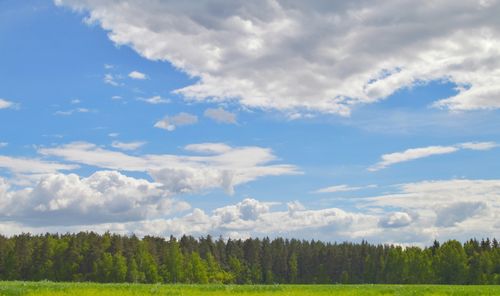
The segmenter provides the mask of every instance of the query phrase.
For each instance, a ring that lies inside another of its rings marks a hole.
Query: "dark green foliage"
[[[91,232],[82,232],[77,234],[51,235],[38,235],[22,234],[8,238],[0,235],[0,280],[57,281],[74,281],[162,283],[267,284],[284,283],[305,284],[347,283],[352,284],[375,283],[404,284],[500,284],[500,246],[496,239],[470,240],[463,244],[454,240],[443,243],[436,242],[429,248],[410,247],[404,248],[392,245],[371,245],[364,241],[360,243],[325,243],[318,241],[304,241],[279,238],[275,239],[214,240],[209,236],[198,239],[185,235],[179,240],[173,237],[167,239],[147,236],[142,239],[132,236],[123,236],[106,233],[101,235]]]

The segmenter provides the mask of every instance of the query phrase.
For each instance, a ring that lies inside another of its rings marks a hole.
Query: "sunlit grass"
[[[92,296],[96,295],[113,296],[152,295],[178,296],[201,295],[215,296],[232,295],[276,295],[298,296],[313,295],[403,295],[500,295],[500,286],[473,286],[419,285],[245,285],[241,286],[233,285],[184,285],[108,284],[86,283],[63,283],[41,282],[0,282],[0,295],[61,296],[71,295]]]

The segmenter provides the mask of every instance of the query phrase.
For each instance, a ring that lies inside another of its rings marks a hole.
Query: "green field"
[[[470,286],[406,285],[277,285],[273,286],[255,285],[251,286],[219,285],[159,285],[137,284],[107,284],[85,283],[63,283],[41,282],[0,282],[0,295],[52,295],[56,296],[71,295],[111,295],[116,296],[125,295],[182,295],[186,296],[193,295],[211,295],[215,296],[224,295],[286,295],[293,296],[312,295],[316,296],[327,295],[500,295],[500,286]]]

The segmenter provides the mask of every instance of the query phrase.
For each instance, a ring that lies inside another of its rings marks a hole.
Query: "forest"
[[[279,238],[252,238],[241,240],[214,238],[210,236],[195,238],[191,236],[183,236],[179,239],[147,236],[143,238],[106,233],[101,235],[93,232],[82,232],[74,234],[51,234],[39,235],[23,234],[10,237],[0,236],[0,280],[92,282],[186,283],[251,284],[332,284],[336,283],[351,284],[377,283],[398,284],[500,284],[500,246],[496,239],[469,240],[464,243],[452,240],[426,247],[402,247],[397,245],[360,243],[335,243]]]

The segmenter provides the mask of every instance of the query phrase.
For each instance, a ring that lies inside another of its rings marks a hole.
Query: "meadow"
[[[298,296],[313,295],[317,296],[328,295],[447,295],[500,295],[500,286],[476,286],[442,285],[172,285],[150,284],[114,284],[78,283],[30,282],[0,282],[0,295],[17,295],[58,296],[75,295],[88,296],[99,295],[120,296],[145,295],[194,296],[203,295],[212,296],[239,295],[243,296],[260,295],[279,296],[277,295]]]

